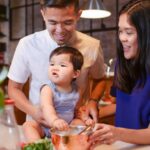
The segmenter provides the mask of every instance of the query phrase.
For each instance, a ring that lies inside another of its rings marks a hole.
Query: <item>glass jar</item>
[[[13,100],[9,99],[8,100],[4,100],[4,104],[5,104],[3,109],[0,113],[0,150],[18,150],[22,149],[20,147],[20,139],[19,132],[15,117],[14,112],[14,104]]]

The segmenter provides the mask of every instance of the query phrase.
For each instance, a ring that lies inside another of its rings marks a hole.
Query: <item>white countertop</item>
[[[109,145],[105,145],[103,144],[98,146],[93,150],[150,150],[150,145],[143,145],[145,146],[131,144],[119,141],[117,142],[113,143],[115,144]]]

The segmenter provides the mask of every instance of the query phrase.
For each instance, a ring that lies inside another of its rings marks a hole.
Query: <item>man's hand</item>
[[[35,120],[39,123],[46,127],[49,127],[48,123],[46,121],[43,116],[42,111],[40,107],[34,107],[34,114],[32,116],[33,119]]]
[[[89,115],[94,121],[96,124],[98,121],[99,114],[98,103],[96,101],[90,100],[89,101],[87,105],[87,106],[86,110],[87,108],[86,112],[88,113],[88,117]]]
[[[86,123],[86,122],[89,118],[93,120],[94,123],[97,123],[98,121],[98,116],[99,112],[97,104],[97,102],[90,100],[87,105],[81,106],[78,110],[76,114],[76,117],[82,120]]]
[[[88,110],[85,105],[83,106],[81,106],[78,110],[77,109],[75,114],[76,116],[76,117],[84,121],[84,122],[89,118],[89,114]]]

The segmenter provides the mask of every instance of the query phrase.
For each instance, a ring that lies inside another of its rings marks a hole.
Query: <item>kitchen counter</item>
[[[117,142],[113,143],[115,144],[109,145],[105,145],[103,144],[98,146],[93,150],[150,150],[150,145],[143,145],[145,146],[131,144],[119,141]]]
[[[96,147],[94,150],[150,150],[150,145],[143,145],[145,146],[131,144],[119,141],[115,142],[114,144],[110,145],[103,144]],[[23,133],[22,128],[23,127],[19,126],[19,129],[21,137],[21,141],[25,141],[25,139]]]

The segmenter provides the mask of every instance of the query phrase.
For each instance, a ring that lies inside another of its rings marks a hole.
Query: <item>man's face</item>
[[[75,13],[74,6],[68,6],[64,8],[46,8],[42,10],[41,11],[43,17],[50,35],[57,43],[57,44],[62,45],[67,43],[72,36],[73,32],[75,29],[77,20],[79,19],[80,15],[80,13]]]

